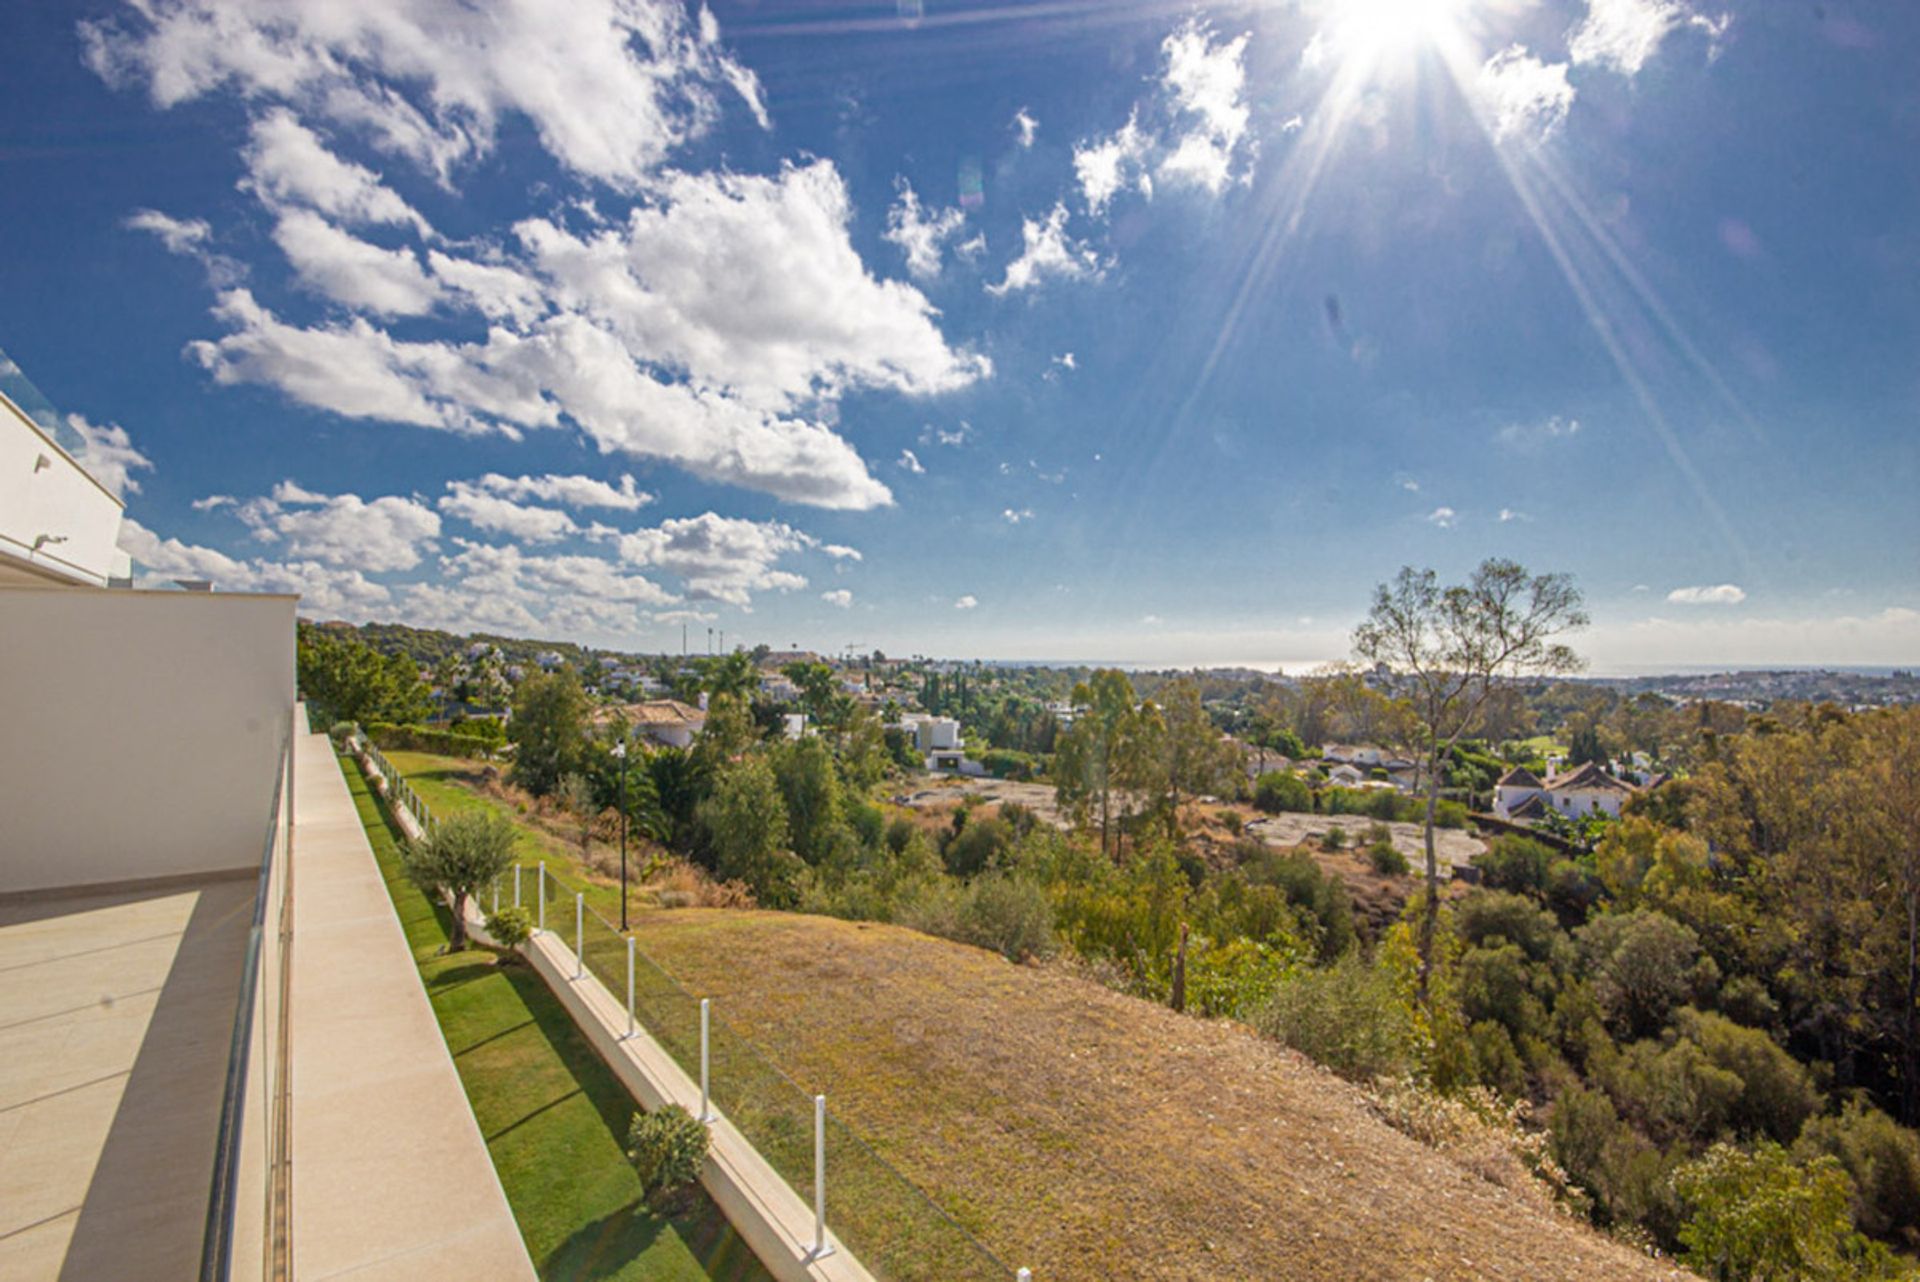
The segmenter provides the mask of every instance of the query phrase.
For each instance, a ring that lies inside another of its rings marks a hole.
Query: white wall
[[[258,866],[266,835],[278,756],[293,708],[295,597],[50,588],[0,588],[0,893]]]
[[[122,504],[7,400],[0,396],[0,550],[71,576],[103,584],[115,568]],[[33,545],[42,535],[58,539],[33,552]]]

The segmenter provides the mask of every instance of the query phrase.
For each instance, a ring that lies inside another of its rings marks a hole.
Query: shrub
[[[531,910],[521,907],[506,907],[487,917],[484,924],[487,933],[497,946],[507,951],[509,956],[528,941],[534,931],[535,917]]]
[[[1221,824],[1231,836],[1239,837],[1244,830],[1244,823],[1241,815],[1234,811],[1223,811],[1220,816]]]
[[[1725,1282],[1789,1278],[1813,1282],[1874,1276],[1871,1267],[1884,1264],[1852,1230],[1848,1209],[1850,1190],[1848,1178],[1835,1159],[1823,1155],[1801,1168],[1777,1145],[1765,1142],[1749,1153],[1722,1143],[1679,1170],[1673,1179],[1688,1214],[1678,1233],[1686,1263],[1704,1276]]]
[[[1721,1012],[1733,1020],[1753,1028],[1770,1028],[1777,1022],[1780,1016],[1779,1007],[1762,980],[1750,975],[1737,975],[1724,986],[1719,995],[1718,1006]]]
[[[968,821],[962,829],[948,841],[942,853],[948,870],[959,877],[971,876],[999,864],[1002,856],[1011,843],[1011,834],[1007,825],[997,818],[976,818]]]
[[[1032,882],[1011,876],[991,875],[977,879],[970,886],[960,919],[969,943],[993,949],[1013,961],[1046,956],[1053,951],[1052,908],[1044,891]]]
[[[710,1137],[709,1129],[679,1105],[670,1104],[654,1113],[636,1113],[631,1121],[627,1141],[627,1156],[640,1180],[644,1194],[651,1197],[681,1189],[696,1181],[708,1152]]]
[[[387,751],[416,751],[470,758],[487,758],[502,743],[482,734],[461,732],[420,725],[395,725],[387,723],[370,723],[367,732],[376,745]]]
[[[1412,1007],[1402,999],[1391,976],[1351,952],[1329,967],[1297,971],[1280,984],[1265,1008],[1254,1017],[1258,1029],[1344,1077],[1364,1083],[1375,1079],[1407,1076],[1416,1069],[1419,1037]]]
[[[1442,800],[1437,803],[1435,821],[1437,827],[1453,829],[1465,829],[1468,824],[1468,808],[1464,802],[1449,800]]]
[[[351,721],[340,721],[332,724],[327,732],[336,750],[343,751],[350,749],[361,733],[358,725]]]
[[[1683,1008],[1675,1015],[1675,1026],[1681,1035],[1698,1044],[1715,1066],[1733,1074],[1744,1084],[1729,1121],[1744,1134],[1765,1134],[1785,1144],[1797,1136],[1805,1120],[1817,1110],[1821,1099],[1806,1069],[1762,1031],[1747,1028],[1716,1014]]]
[[[1805,1125],[1794,1151],[1803,1161],[1823,1153],[1835,1157],[1854,1182],[1853,1214],[1861,1229],[1876,1236],[1890,1238],[1920,1229],[1920,1134],[1899,1125],[1882,1110],[1854,1101],[1838,1115],[1815,1118]]]
[[[1576,935],[1587,972],[1592,976],[1595,993],[1614,1028],[1625,1036],[1643,1036],[1660,1030],[1673,1009],[1711,991],[1719,975],[1711,959],[1702,956],[1695,931],[1657,911],[1637,909],[1630,913],[1608,913],[1583,926]]]
[[[1513,835],[1505,835],[1495,839],[1489,849],[1474,857],[1473,864],[1482,871],[1483,884],[1490,888],[1544,898],[1554,857],[1549,848],[1531,839]]]
[[[1389,841],[1377,841],[1368,848],[1369,861],[1375,872],[1382,875],[1393,876],[1406,875],[1409,870],[1408,859]]]
[[[1567,938],[1553,914],[1539,907],[1534,900],[1507,891],[1480,889],[1466,896],[1455,907],[1455,929],[1462,939],[1471,944],[1482,944],[1497,936],[1521,947],[1531,960],[1553,962],[1559,970],[1570,969],[1571,958]]]
[[[1345,848],[1347,841],[1347,835],[1344,829],[1334,825],[1322,836],[1322,844],[1325,849],[1331,851],[1337,851]]]
[[[1295,812],[1311,812],[1313,808],[1312,792],[1306,781],[1289,772],[1270,772],[1260,776],[1254,786],[1253,805],[1266,813]]]

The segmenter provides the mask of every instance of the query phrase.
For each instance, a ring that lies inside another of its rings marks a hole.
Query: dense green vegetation
[[[397,832],[350,759],[341,763],[442,1029],[530,1254],[542,1279],[592,1278],[633,1282],[660,1279],[765,1279],[768,1274],[708,1199],[696,1195],[656,1206],[644,1200],[642,1182],[623,1150],[634,1105],[538,976],[525,967],[495,965],[492,955],[481,951],[447,951],[450,921],[447,909],[424,895],[402,872]]]

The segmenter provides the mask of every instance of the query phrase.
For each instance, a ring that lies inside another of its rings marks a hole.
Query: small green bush
[[[682,1189],[697,1180],[709,1149],[710,1135],[707,1127],[678,1105],[671,1104],[654,1113],[636,1113],[631,1121],[627,1141],[627,1156],[640,1180],[643,1191],[650,1198]]]
[[[1238,812],[1226,811],[1221,813],[1221,821],[1223,826],[1230,835],[1237,837],[1242,833],[1244,825],[1243,819]]]
[[[535,918],[531,910],[523,907],[505,907],[485,919],[485,927],[487,934],[497,946],[510,952],[518,949],[530,939],[534,929]]]
[[[1815,1118],[1804,1126],[1793,1153],[1804,1163],[1823,1153],[1836,1158],[1854,1182],[1853,1209],[1856,1221],[1863,1230],[1883,1239],[1912,1234],[1920,1225],[1920,1136],[1878,1109],[1856,1101],[1849,1103],[1839,1115]]]
[[[1298,970],[1281,983],[1254,1022],[1261,1031],[1346,1078],[1363,1083],[1376,1079],[1409,1076],[1418,1066],[1419,1032],[1412,1007],[1398,994],[1393,977],[1351,951],[1331,966]]]
[[[1329,829],[1322,839],[1323,848],[1330,851],[1337,851],[1345,848],[1347,844],[1347,835],[1344,829],[1336,826]]]
[[[1253,801],[1256,808],[1268,813],[1290,812],[1311,812],[1313,808],[1312,792],[1306,781],[1289,772],[1270,772],[1260,776],[1255,784]]]
[[[1368,857],[1371,865],[1376,873],[1389,876],[1405,875],[1409,870],[1409,864],[1405,856],[1389,841],[1376,841],[1368,849]]]

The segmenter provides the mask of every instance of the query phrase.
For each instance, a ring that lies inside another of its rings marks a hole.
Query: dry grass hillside
[[[807,1088],[827,1091],[834,1109],[999,1254],[1046,1279],[1613,1279],[1688,1276],[1643,1257],[1427,1148],[1380,1122],[1358,1090],[1238,1025],[1192,1020],[1053,968],[1017,967],[992,954],[893,927],[767,912],[684,910],[645,914],[637,932],[641,946],[745,1031]]]

